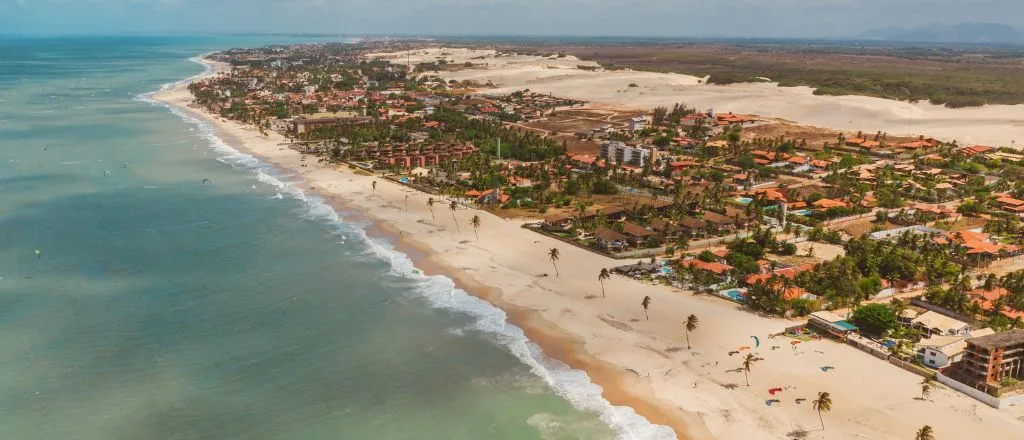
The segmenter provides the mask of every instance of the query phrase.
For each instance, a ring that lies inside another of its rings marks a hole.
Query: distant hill
[[[951,25],[935,25],[912,29],[898,28],[885,28],[868,31],[857,35],[857,39],[915,42],[968,43],[1011,43],[1024,44],[1024,32],[1008,25],[989,23],[963,23]]]

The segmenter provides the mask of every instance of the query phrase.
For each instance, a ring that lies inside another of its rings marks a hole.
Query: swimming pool
[[[410,180],[409,177],[402,177],[398,179],[400,180],[399,181],[403,183],[409,183]]]
[[[809,216],[812,212],[808,209],[800,209],[802,210],[791,211],[792,214],[802,216]]]
[[[744,204],[748,204],[752,202],[752,199],[748,197],[739,197],[735,199],[738,202]]]
[[[742,303],[746,301],[746,294],[745,289],[731,289],[718,292],[719,295],[725,297],[734,301]]]

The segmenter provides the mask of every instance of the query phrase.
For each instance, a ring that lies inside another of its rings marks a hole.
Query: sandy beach
[[[548,355],[588,374],[612,404],[631,407],[654,423],[670,426],[680,439],[910,439],[922,425],[932,425],[938,438],[1014,439],[1024,434],[1024,424],[1015,419],[1021,410],[998,411],[940,385],[927,400],[919,400],[921,378],[853,348],[828,341],[805,342],[792,349],[788,339],[767,336],[795,323],[760,317],[722,300],[616,277],[605,283],[607,295],[604,299],[596,276],[601,268],[625,264],[522,229],[521,222],[462,207],[453,213],[462,231],[458,231],[447,206],[434,206],[432,215],[425,201],[430,196],[380,178],[357,174],[346,167],[325,165],[286,147],[287,139],[273,131],[266,137],[249,128],[188,107],[192,99],[184,84],[153,95],[155,99],[211,121],[227,143],[303,180],[306,186],[345,208],[359,210],[397,240],[399,250],[408,249],[424,272],[448,275],[469,292],[502,308]],[[687,98],[687,77],[675,75],[679,82],[680,94],[672,97],[654,89],[641,89],[635,99],[615,95],[616,88],[580,80],[578,90],[640,105],[686,101],[691,105],[702,105],[698,98]],[[778,91],[758,97],[750,88],[748,102],[719,103],[723,110],[758,113],[792,107]],[[601,100],[565,92],[565,84],[576,83],[580,70],[537,68],[551,75],[530,83],[529,88],[577,98]],[[504,70],[457,72],[453,78],[499,74],[494,81],[508,87],[521,87],[529,81],[528,74],[514,74],[515,66]],[[740,356],[727,354],[741,346],[753,345],[751,335],[761,338],[756,354],[765,359],[754,364],[746,387]],[[824,415],[824,431],[810,402],[820,390],[832,393],[832,411]],[[688,351],[682,322],[691,312],[700,318],[700,327],[689,336],[693,349]],[[559,248],[558,275],[546,255],[550,248]],[[475,214],[482,218],[478,241],[468,221]],[[640,303],[643,296],[651,296],[650,319],[645,319]],[[887,118],[862,121],[857,128],[884,129],[870,126]],[[1019,106],[1001,109],[1007,119],[1021,111]],[[767,389],[782,386],[784,390],[772,397]],[[1020,125],[1004,130],[1024,134]],[[865,104],[864,115],[878,110]],[[981,113],[995,111],[988,108],[968,110]],[[942,120],[933,120],[936,129],[944,127]],[[974,126],[975,133],[984,134],[984,127]],[[848,98],[853,103],[873,98]],[[814,124],[779,114],[771,115]]]
[[[848,131],[885,132],[894,135],[924,135],[965,144],[1015,147],[1024,141],[1024,105],[987,105],[982,107],[951,109],[926,102],[910,103],[863,96],[815,96],[811,87],[779,87],[773,83],[743,83],[724,86],[701,84],[702,78],[685,75],[625,70],[611,71],[600,70],[595,71],[581,70],[578,66],[598,67],[597,63],[581,61],[574,57],[555,58],[521,55],[495,57],[495,51],[458,48],[438,48],[396,53],[383,53],[371,55],[404,63],[408,58],[412,63],[437,61],[440,57],[456,64],[470,62],[487,67],[440,73],[446,79],[479,81],[482,85],[491,82],[497,87],[488,93],[506,93],[527,88],[533,91],[623,108],[648,110],[681,102],[696,108],[784,119],[800,124]]]

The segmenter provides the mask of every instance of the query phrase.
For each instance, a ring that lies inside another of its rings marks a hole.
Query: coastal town
[[[261,136],[283,135],[282,148],[301,153],[305,163],[342,168],[374,180],[401,186],[428,196],[428,221],[443,226],[450,210],[453,227],[472,229],[479,241],[485,233],[479,215],[459,226],[456,210],[485,211],[559,244],[543,255],[558,278],[560,254],[571,247],[619,262],[586,275],[598,297],[605,296],[605,282],[614,276],[635,284],[654,285],[678,295],[706,297],[726,307],[738,307],[752,319],[768,316],[782,324],[776,333],[761,335],[727,353],[749,374],[759,360],[754,350],[800,350],[801,344],[824,341],[858,348],[880,366],[893,365],[919,377],[922,401],[940,385],[993,408],[1005,409],[1024,402],[1024,153],[1008,145],[975,145],[930,135],[802,126],[771,117],[677,104],[649,109],[614,107],[527,89],[508,90],[490,82],[446,79],[446,72],[487,69],[488,59],[456,61],[441,48],[428,53],[435,59],[410,61],[413,48],[402,46],[319,44],[228,50],[207,57],[231,67],[188,86],[194,108],[246,125]],[[827,392],[806,397],[819,417],[832,403]],[[700,332],[698,316],[674,318],[685,323],[685,333]],[[649,296],[634,299],[648,319]],[[783,386],[765,396],[769,407]]]

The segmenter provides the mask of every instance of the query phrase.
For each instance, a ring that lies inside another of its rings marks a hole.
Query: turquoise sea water
[[[353,213],[336,213],[291,185],[289,177],[222,143],[208,127],[149,101],[145,94],[203,70],[188,57],[227,47],[295,42],[285,38],[0,38],[0,439],[549,439],[674,438],[666,428],[652,425],[628,410],[609,406],[583,374],[546,359],[498,310],[457,290],[447,278],[411,276],[411,262],[382,239],[367,237]]]

